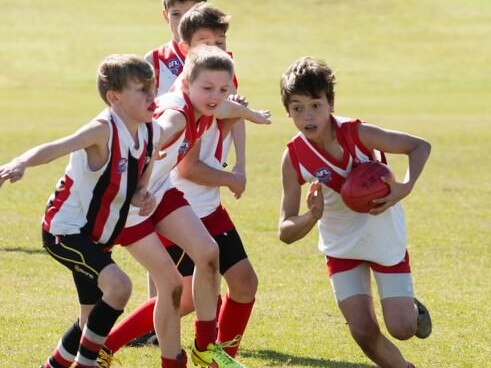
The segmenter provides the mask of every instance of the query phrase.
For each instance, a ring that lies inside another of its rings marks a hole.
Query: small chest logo
[[[118,173],[122,173],[126,171],[127,167],[127,162],[129,161],[125,158],[121,158],[118,163],[117,166],[117,171]]]
[[[181,144],[179,148],[178,153],[181,155],[185,155],[189,149],[190,147],[190,142],[188,140],[184,140]]]
[[[170,70],[172,74],[177,75],[178,75],[181,68],[181,63],[178,58],[173,58],[167,61],[166,60],[166,65],[169,70]]]
[[[318,182],[326,183],[330,182],[332,179],[332,175],[330,170],[326,167],[324,167],[317,169],[317,170],[314,174],[314,176],[320,181]]]

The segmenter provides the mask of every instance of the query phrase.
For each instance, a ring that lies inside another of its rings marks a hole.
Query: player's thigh
[[[98,245],[94,243],[86,236],[81,234],[77,234],[62,236],[54,236],[44,231],[42,235],[43,241],[43,245],[49,254],[57,261],[72,271],[73,280],[76,287],[80,305],[87,305],[91,306],[100,300],[102,296],[102,291],[99,287],[99,278],[101,271],[109,265],[114,263],[110,253],[106,252]]]
[[[184,206],[175,210],[157,223],[156,228],[161,234],[170,239],[180,246],[191,258],[196,264],[212,262],[218,262],[218,247],[216,243],[190,206]]]
[[[175,244],[165,247],[176,267],[179,272],[183,277],[192,276],[194,271],[194,263],[192,260],[182,248]]]
[[[154,232],[132,244],[125,247],[136,261],[147,269],[156,285],[159,290],[166,286],[171,287],[179,286],[181,282],[181,278],[169,254],[165,249],[156,233]]]
[[[247,259],[247,254],[241,239],[238,233],[235,229],[233,229],[219,235],[213,236],[218,245],[219,251],[220,273],[225,276],[225,275],[230,269],[243,260]],[[248,261],[247,264],[240,267],[241,270],[245,273],[249,273],[250,276],[254,271]]]
[[[371,296],[371,289],[370,268],[366,262],[357,262],[355,266],[349,269],[331,274],[330,279],[332,288],[338,305],[345,300],[356,295],[366,295]],[[329,258],[328,265],[334,261]]]

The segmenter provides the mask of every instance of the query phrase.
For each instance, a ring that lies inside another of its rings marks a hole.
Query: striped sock
[[[92,368],[97,366],[97,359],[99,351],[104,343],[106,337],[119,316],[122,314],[123,310],[116,310],[106,303],[101,299],[94,307],[88,318],[87,323],[83,331],[79,349],[76,357],[75,358],[75,368]]]
[[[70,367],[74,360],[78,350],[82,332],[79,326],[78,319],[70,328],[66,330],[52,354],[47,360],[43,366],[45,368],[65,368]]]

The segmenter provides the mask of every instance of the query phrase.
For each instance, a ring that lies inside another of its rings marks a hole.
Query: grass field
[[[211,2],[233,15],[228,44],[234,52],[241,91],[255,107],[272,109],[274,125],[267,127],[248,126],[248,190],[238,202],[224,191],[224,200],[242,236],[261,281],[256,306],[242,345],[240,359],[247,367],[306,367],[361,368],[374,366],[355,345],[333,300],[321,253],[317,252],[315,232],[293,245],[280,244],[276,232],[280,194],[279,163],[284,144],[296,131],[280,105],[278,82],[282,72],[297,56],[312,55],[324,58],[338,73],[336,113],[423,136],[433,144],[432,156],[412,195],[404,201],[408,228],[408,242],[417,293],[432,311],[434,334],[426,341],[414,339],[398,343],[404,355],[419,367],[490,367],[491,354],[491,161],[488,154],[491,140],[491,2],[483,0],[361,0],[233,1],[219,0]],[[33,145],[68,134],[97,114],[104,107],[95,90],[94,75],[100,59],[114,52],[142,54],[170,38],[160,16],[160,0],[82,1],[47,0],[40,2],[21,0],[0,0],[0,164]],[[40,241],[39,221],[48,198],[67,161],[62,159],[44,167],[31,169],[18,185],[4,184],[0,191],[0,367],[39,367],[77,313],[76,297],[69,273],[44,253]],[[132,309],[146,298],[144,273],[123,249],[116,249],[115,257],[134,280],[134,292],[126,312]],[[157,348],[127,348],[118,354],[126,367],[158,367]],[[192,337],[192,316],[183,321],[184,344],[188,348]],[[389,159],[400,178],[403,174],[406,162],[393,156]]]

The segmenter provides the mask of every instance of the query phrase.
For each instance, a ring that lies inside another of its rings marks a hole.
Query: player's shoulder
[[[156,102],[157,106],[157,110],[172,108],[183,108],[186,106],[187,102],[182,91],[178,90],[176,90],[163,94],[157,97]]]

